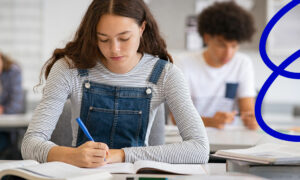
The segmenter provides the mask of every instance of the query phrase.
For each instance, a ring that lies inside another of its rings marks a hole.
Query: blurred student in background
[[[203,40],[205,49],[203,51],[191,54],[182,58],[176,63],[183,71],[189,84],[193,102],[204,122],[205,126],[222,129],[226,123],[231,123],[238,114],[237,109],[238,108],[244,125],[250,129],[256,129],[258,126],[254,114],[254,98],[256,94],[254,86],[254,74],[252,62],[245,54],[238,52],[240,43],[250,40],[255,31],[253,19],[250,13],[245,10],[232,1],[228,2],[218,2],[203,10],[198,17],[198,31]]]
[[[21,71],[19,67],[7,56],[0,52],[0,122],[1,120],[1,115],[4,114],[17,114],[22,112],[24,108],[23,106],[23,102],[22,81]],[[0,132],[0,151],[1,151],[7,147],[9,143],[9,133],[7,132]]]
[[[22,80],[21,71],[19,67],[9,58],[7,56],[0,52],[0,114],[17,114],[22,112],[24,107],[23,106]]]

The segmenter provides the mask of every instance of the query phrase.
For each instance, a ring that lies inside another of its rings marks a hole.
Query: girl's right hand
[[[105,165],[106,163],[107,165],[106,157],[108,154],[109,150],[108,146],[104,143],[98,142],[89,141],[74,149],[71,162],[72,160],[74,164],[75,165],[79,167],[92,168],[93,168]]]
[[[56,146],[52,147],[48,153],[47,160],[47,162],[55,161],[59,161],[63,162],[80,167],[91,168],[93,168],[105,165],[107,163],[106,159],[109,154],[109,149],[108,147],[105,143],[89,141],[76,148],[70,147],[60,146]]]

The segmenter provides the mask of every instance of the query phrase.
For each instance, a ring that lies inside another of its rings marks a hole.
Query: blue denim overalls
[[[111,86],[92,82],[85,80],[82,87],[83,87],[81,108],[80,117],[95,141],[105,143],[112,149],[118,149],[126,147],[144,146],[145,137],[148,125],[150,106],[152,95],[152,87],[125,87]],[[153,69],[149,79],[149,82],[156,84],[167,62],[164,60],[158,60]],[[89,140],[79,127],[76,146],[79,146]],[[78,72],[81,77],[88,76],[88,70],[84,69],[79,69]]]

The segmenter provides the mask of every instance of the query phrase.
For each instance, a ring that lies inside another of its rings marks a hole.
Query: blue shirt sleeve
[[[15,65],[13,65],[10,70],[2,73],[1,77],[3,89],[2,90],[2,100],[3,100],[1,104],[4,108],[4,114],[14,114],[21,113],[24,109],[24,94],[22,88],[22,78],[21,71],[19,67]]]

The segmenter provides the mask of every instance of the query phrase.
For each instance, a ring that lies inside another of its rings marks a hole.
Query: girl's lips
[[[111,57],[111,59],[117,61],[122,59],[124,57],[122,56],[118,56],[116,57]]]
[[[221,61],[224,63],[228,63],[230,60],[231,59],[222,59]]]

